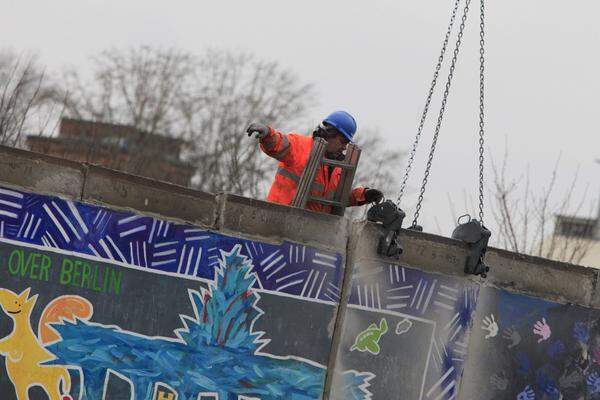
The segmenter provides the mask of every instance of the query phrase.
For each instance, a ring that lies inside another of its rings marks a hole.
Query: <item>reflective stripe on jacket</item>
[[[288,134],[283,134],[270,128],[270,134],[260,140],[260,147],[263,152],[279,161],[279,167],[267,197],[267,201],[290,206],[296,193],[298,183],[309,158],[313,143],[312,137],[292,133]],[[315,180],[312,186],[311,195],[329,199],[333,198],[341,177],[341,168],[336,167],[330,175],[328,171],[329,166],[322,165],[317,172]],[[350,192],[349,206],[365,205],[365,189],[360,186]],[[315,211],[330,213],[332,207],[313,202],[308,202],[306,208]]]

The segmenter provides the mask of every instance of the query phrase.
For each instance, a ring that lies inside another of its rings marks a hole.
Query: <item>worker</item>
[[[259,141],[261,150],[268,155],[279,161],[279,167],[267,197],[270,202],[287,205],[292,204],[300,178],[307,163],[312,149],[313,139],[309,136],[294,133],[284,134],[268,126],[258,123],[251,123],[247,130],[248,137],[254,135]],[[357,128],[355,120],[350,114],[344,111],[336,111],[326,117],[314,131],[312,137],[322,137],[328,142],[324,157],[335,160],[344,160],[344,153],[348,144],[353,142],[353,137]],[[310,195],[332,200],[340,181],[342,170],[338,167],[333,168],[328,165],[322,164],[317,173]],[[348,206],[358,206],[383,200],[383,193],[377,189],[358,187],[351,191]],[[306,206],[307,209],[320,212],[331,213],[331,206],[309,201]]]

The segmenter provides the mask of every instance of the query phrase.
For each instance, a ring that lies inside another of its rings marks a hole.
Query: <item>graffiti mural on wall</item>
[[[375,398],[430,399],[456,399],[465,359],[479,287],[467,281],[424,272],[395,264],[382,264],[363,266],[358,262],[354,271],[347,315],[345,319],[342,346],[343,351],[338,357],[338,364],[346,368],[358,368],[369,365],[371,370],[376,376],[371,383]],[[334,391],[335,398],[342,399]]]
[[[570,305],[566,305],[492,289],[486,289],[483,293],[487,304],[480,326],[482,338],[482,349],[495,367],[476,377],[481,383],[481,399],[516,399],[520,400],[549,399],[600,399],[600,311]]]
[[[59,296],[45,308],[40,321],[38,336],[34,334],[30,321],[31,313],[37,301],[37,295],[31,296],[29,288],[19,294],[6,289],[0,289],[0,307],[13,321],[14,327],[10,335],[0,340],[0,354],[6,357],[6,368],[9,378],[14,385],[16,395],[19,400],[28,398],[28,389],[33,386],[41,386],[47,394],[51,400],[60,399],[69,399],[71,396],[61,396],[70,392],[71,384],[71,379],[66,367],[62,365],[52,366],[45,364],[56,357],[44,346],[60,338],[50,327],[50,323],[59,323],[63,320],[74,323],[77,319],[84,321],[91,317],[92,307],[88,301],[78,296]]]
[[[0,341],[0,353],[6,357],[6,367],[19,399],[25,399],[28,387],[35,385],[41,386],[52,400],[59,399],[71,392],[71,378],[66,369],[77,370],[82,384],[79,397],[92,400],[102,399],[105,393],[108,373],[116,374],[130,384],[135,399],[152,399],[158,386],[168,388],[181,400],[202,399],[201,394],[224,400],[244,398],[275,399],[317,399],[321,397],[325,376],[324,367],[308,360],[295,357],[276,357],[260,351],[267,341],[265,332],[256,332],[253,327],[263,312],[257,305],[261,297],[252,289],[256,279],[251,261],[241,254],[242,246],[238,244],[229,252],[221,251],[215,282],[207,289],[188,291],[194,315],[181,315],[183,326],[175,331],[175,338],[152,337],[93,322],[93,305],[81,296],[61,296],[48,303],[40,319],[38,336],[33,333],[29,318],[38,296],[30,296],[30,288],[19,294],[0,288],[0,307],[15,323],[11,334]],[[370,398],[368,387],[373,375],[367,372],[345,371],[341,377],[344,383],[341,388],[345,399],[359,399]]]
[[[149,271],[164,272],[190,278],[213,279],[218,260],[220,248],[230,248],[236,244],[242,244],[242,253],[252,259],[257,277],[255,288],[330,302],[339,302],[343,255],[289,242],[276,245],[230,237],[194,227],[127,212],[122,212],[47,196],[26,193],[0,187],[0,238],[92,255],[108,261],[145,268]],[[89,279],[72,283],[79,285],[92,285],[93,281]]]
[[[228,236],[187,225],[65,200],[0,188],[0,337],[0,354],[4,357],[0,370],[0,390],[12,399],[100,399],[123,398],[123,393],[132,393],[135,399],[201,400],[280,399],[308,400],[321,398],[331,338],[326,325],[333,319],[339,298],[343,267],[341,254],[287,242],[277,245]],[[347,370],[339,374],[346,399],[370,399],[369,382],[375,376],[367,370]],[[299,310],[314,317],[290,335],[288,325]]]

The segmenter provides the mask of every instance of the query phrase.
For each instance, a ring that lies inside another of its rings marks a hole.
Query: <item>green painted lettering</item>
[[[39,263],[41,256],[41,254],[37,253],[30,253],[28,258],[29,270],[29,275],[31,279],[38,279],[38,275],[37,274],[40,268],[40,264]]]
[[[73,272],[72,285],[77,286],[82,286],[81,279],[81,272],[82,262],[79,260],[75,260],[73,267]]]
[[[102,291],[105,292],[107,291],[108,283],[109,280],[108,277],[109,268],[106,266],[104,266],[103,271],[103,282]]]
[[[27,254],[27,258],[25,260],[25,255],[23,251],[23,256],[20,265],[20,269],[19,273],[21,277],[24,277],[29,268],[31,261],[32,254],[30,253]]]
[[[101,291],[102,289],[101,287],[97,285],[98,283],[98,276],[99,272],[98,269],[99,269],[97,264],[94,265],[94,270],[93,285],[92,289],[96,291]]]
[[[42,255],[40,274],[39,280],[43,280],[48,281],[49,279],[49,269],[51,265],[51,260],[48,256],[44,255]]]
[[[64,258],[66,259],[63,259],[60,276],[60,283],[64,285],[70,284],[72,279],[72,275],[73,263],[70,259]]]
[[[23,251],[18,249],[13,251],[12,251],[9,257],[9,264],[8,262],[9,269],[9,273],[12,275],[16,275],[18,274],[20,269],[20,265],[22,262],[23,255]]]
[[[112,290],[115,294],[119,295],[121,290],[122,272],[123,271],[117,271],[116,269],[112,269],[110,272],[110,281]]]
[[[91,274],[92,272],[91,267],[87,262],[83,262],[83,268],[81,286],[83,287],[90,288],[91,286]]]

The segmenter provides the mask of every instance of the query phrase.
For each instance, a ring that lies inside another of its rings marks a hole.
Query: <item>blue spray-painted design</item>
[[[504,374],[511,384],[502,389],[485,389],[480,398],[497,400],[504,399],[547,399],[551,400],[568,399],[600,399],[600,315],[597,310],[571,305],[566,305],[493,289],[486,289],[486,294],[489,298],[486,313],[490,312],[499,315],[497,322],[500,330],[507,333],[492,340],[486,340],[482,350],[497,368],[489,367],[490,379],[496,374]],[[484,376],[480,381],[487,381]]]
[[[427,360],[427,368],[424,372],[424,394],[430,398],[443,399],[456,398],[466,356],[469,337],[479,289],[477,285],[449,277],[428,273],[394,264],[383,264],[377,269],[369,269],[368,273],[362,274],[358,271],[353,277],[349,304],[376,311],[383,310],[387,313],[398,313],[400,317],[411,316],[423,320],[430,321],[435,328],[431,340],[431,350],[428,354],[426,347],[420,352]],[[386,353],[386,348],[381,349],[382,354]],[[355,271],[360,270],[360,266],[355,266]]]
[[[257,279],[253,287],[302,297],[332,302],[339,302],[343,266],[341,254],[289,242],[276,245],[227,236],[195,227],[128,212],[116,211],[97,206],[64,200],[59,198],[28,193],[0,187],[0,239],[6,239],[93,256],[109,261],[143,268],[149,271],[163,271],[190,278],[214,279],[214,271],[218,265],[219,249],[230,248],[237,244],[243,245],[241,252],[254,262]]]
[[[573,327],[573,338],[580,342],[584,344],[588,344],[589,338],[589,329],[586,323],[582,322],[576,322]]]
[[[599,393],[600,393],[600,375],[596,372],[594,372],[588,376],[586,380],[586,381],[588,388],[589,394],[592,395]]]
[[[289,399],[304,400],[321,398],[325,375],[325,368],[303,359],[279,358],[260,353],[260,349],[268,340],[260,338],[265,333],[253,331],[253,325],[263,312],[256,306],[260,296],[251,289],[255,279],[251,261],[241,254],[242,246],[238,244],[228,253],[222,251],[214,285],[209,290],[189,291],[195,316],[182,316],[183,327],[175,331],[177,338],[150,337],[120,330],[118,327],[111,327],[78,320],[74,323],[65,322],[61,325],[53,325],[63,340],[46,347],[58,358],[49,364],[64,365],[79,368],[82,372],[84,399],[95,400],[103,398],[103,387],[107,372],[115,372],[129,380],[132,384],[136,399],[151,399],[155,383],[167,384],[174,389],[182,400],[195,400],[202,391],[218,393],[220,399],[237,399],[238,395],[268,399]],[[343,399],[360,399],[371,398],[367,386],[373,374],[348,371],[343,374],[345,385]]]
[[[517,400],[535,400],[535,393],[531,388],[530,386],[526,386],[517,396]]]
[[[556,380],[553,378],[559,375],[559,370],[550,364],[546,364],[541,367],[536,371],[535,378],[535,382],[540,391],[548,396],[552,398],[559,395],[559,393]]]

